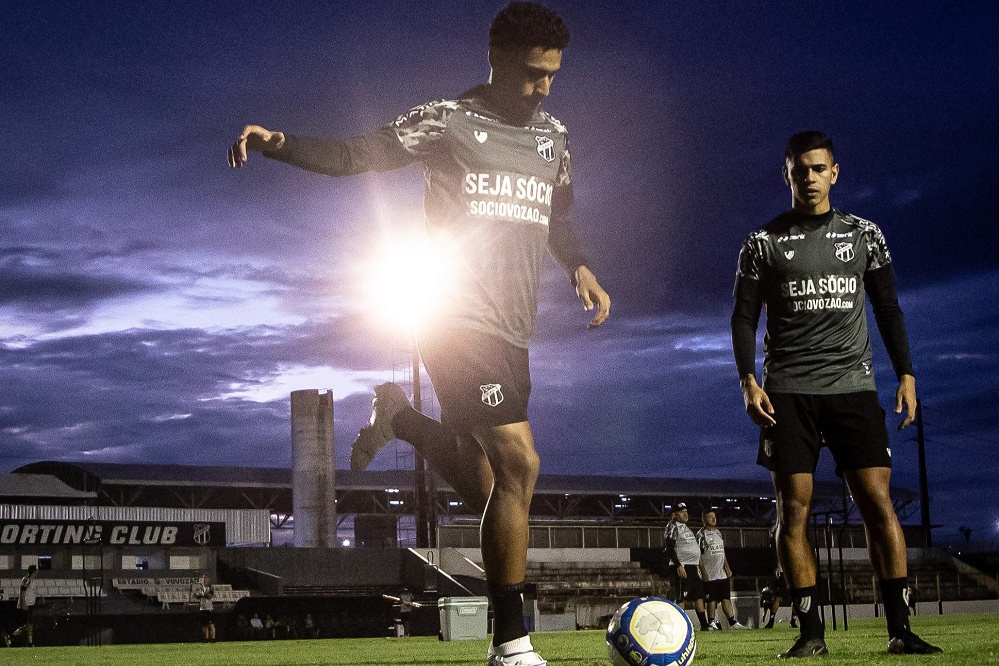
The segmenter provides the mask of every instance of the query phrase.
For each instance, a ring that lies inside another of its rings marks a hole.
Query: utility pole
[[[426,467],[423,457],[414,449],[414,490],[415,512],[416,544],[418,548],[428,548],[430,544],[427,504]],[[422,405],[419,350],[414,334],[413,339],[412,366],[413,406],[416,411],[422,412]]]
[[[920,494],[921,522],[925,537],[927,547],[932,547],[932,541],[927,472],[925,449],[924,428],[921,404],[921,400],[917,399],[916,408],[917,442]]]

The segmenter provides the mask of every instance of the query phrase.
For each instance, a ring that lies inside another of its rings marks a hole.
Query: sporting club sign
[[[149,522],[127,521],[47,521],[2,520],[0,524],[0,545],[65,545],[100,544],[106,546],[135,546],[226,547],[226,527],[224,522]]]

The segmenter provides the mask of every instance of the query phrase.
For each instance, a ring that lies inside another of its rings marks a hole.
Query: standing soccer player
[[[828,446],[863,518],[871,558],[885,606],[890,653],[932,653],[941,651],[912,633],[904,594],[907,584],[906,545],[889,493],[891,455],[883,411],[877,400],[865,309],[866,293],[899,382],[895,397],[895,412],[906,411],[900,429],[914,421],[916,405],[915,383],[902,313],[897,301],[894,270],[884,237],[876,224],[831,208],[828,195],[839,174],[830,137],[810,130],[790,137],[785,152],[784,178],[792,193],[792,208],[746,238],[740,252],[731,325],[734,350],[747,414],[761,429],[757,463],[771,471],[777,498],[777,548],[801,630],[798,640],[780,657],[805,657],[827,653],[817,602],[816,568],[806,531],[812,496],[814,473],[821,446]],[[767,309],[763,387],[756,384],[755,332],[763,304]]]
[[[715,618],[719,603],[731,629],[742,629],[747,628],[737,620],[731,598],[731,585],[732,571],[727,560],[723,536],[718,527],[716,511],[708,509],[702,513],[702,528],[695,534],[700,551],[700,571],[703,582],[706,611],[709,622],[709,630],[720,630],[721,626]]]
[[[704,588],[700,565],[701,552],[696,535],[688,526],[689,512],[686,503],[680,502],[672,509],[670,521],[667,525],[664,536],[667,561],[669,565],[674,566],[678,584],[674,601],[681,605],[686,602],[693,607],[698,618],[701,630],[710,630],[709,622],[704,603]]]
[[[589,326],[598,327],[609,316],[610,300],[587,265],[568,218],[573,196],[567,129],[539,106],[549,93],[570,35],[561,17],[534,3],[513,2],[498,13],[490,26],[488,58],[491,70],[488,82],[451,99],[420,105],[372,134],[348,140],[304,138],[247,125],[229,151],[229,165],[239,168],[250,150],[316,172],[337,176],[392,169],[421,161],[426,174],[426,224],[432,237],[452,249],[457,276],[444,288],[445,314],[418,332],[420,352],[441,406],[442,423],[412,410],[402,389],[391,383],[377,387],[370,425],[362,429],[351,451],[352,469],[365,469],[379,450],[395,437],[409,442],[473,509],[482,513],[481,548],[489,591],[494,606],[495,630],[486,661],[492,666],[542,666],[546,663],[534,650],[524,625],[522,593],[525,579],[529,509],[540,464],[527,418],[530,383],[528,348],[536,312],[539,277],[546,247],[565,269],[587,311],[597,308]]]

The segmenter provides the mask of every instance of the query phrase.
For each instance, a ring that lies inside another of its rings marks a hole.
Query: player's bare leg
[[[413,409],[401,388],[394,384],[388,383],[376,387],[371,420],[360,432],[352,447],[351,469],[364,470],[380,449],[393,439],[401,439],[411,444],[436,473],[454,489],[470,509],[477,513],[484,511],[493,483],[492,471],[480,445],[472,436],[457,436],[451,429]]]
[[[493,483],[480,528],[482,557],[495,612],[495,628],[490,654],[490,663],[503,664],[502,657],[526,653],[514,663],[545,664],[534,652],[524,626],[522,597],[529,539],[529,510],[540,465],[529,423],[525,421],[477,430],[473,433],[482,448],[492,470]]]
[[[777,547],[778,557],[791,588],[802,588],[816,585],[816,566],[807,535],[807,528],[813,490],[813,476],[807,473],[795,474],[782,474],[772,473],[776,493],[778,518],[777,539]]]
[[[890,469],[879,467],[845,472],[845,476],[856,505],[863,519],[871,561],[878,578],[882,580],[907,577],[907,559],[904,535],[897,518],[889,493]]]
[[[778,524],[776,539],[778,556],[789,585],[793,606],[797,612],[800,624],[800,636],[791,648],[778,656],[782,658],[809,657],[828,653],[824,640],[824,628],[818,613],[818,599],[816,583],[816,566],[807,536],[807,527],[814,485],[813,475],[808,473],[784,474],[772,473],[777,502]]]
[[[848,471],[845,475],[852,495],[864,522],[871,561],[878,579],[890,638],[888,646],[888,652],[926,654],[942,651],[917,637],[910,629],[908,605],[904,595],[907,584],[907,560],[904,534],[896,516],[889,492],[890,468],[877,467]]]
[[[523,582],[526,569],[526,558],[529,535],[528,520],[530,505],[540,465],[529,425],[527,421],[490,428],[474,433],[483,450],[492,470],[494,480],[482,520],[481,528],[483,559],[487,577],[490,581],[500,584],[514,584]]]

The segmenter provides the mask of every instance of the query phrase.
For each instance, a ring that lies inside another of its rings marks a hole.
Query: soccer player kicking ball
[[[758,463],[771,471],[776,493],[778,517],[777,548],[801,629],[800,638],[780,657],[806,657],[827,653],[817,602],[816,567],[806,533],[817,460],[823,443],[828,446],[864,520],[871,559],[885,606],[890,653],[919,654],[941,652],[912,633],[904,593],[907,586],[906,544],[889,495],[890,452],[884,414],[877,400],[865,309],[865,293],[899,380],[894,411],[905,414],[900,430],[914,421],[916,405],[915,383],[904,324],[895,289],[895,275],[883,234],[875,224],[831,208],[828,195],[839,174],[830,137],[816,131],[793,135],[786,146],[784,177],[792,193],[792,208],[746,238],[740,252],[731,325],[734,350],[747,414],[761,428]],[[762,388],[755,378],[755,334],[763,304],[768,308]]]
[[[530,390],[528,347],[536,312],[539,275],[546,247],[565,268],[587,310],[597,310],[589,326],[600,326],[609,315],[610,299],[588,267],[568,218],[573,192],[566,127],[539,106],[549,93],[570,35],[562,19],[544,6],[516,1],[499,12],[490,27],[488,57],[491,68],[489,81],[454,98],[421,105],[371,135],[345,140],[298,137],[249,125],[229,149],[229,165],[242,166],[249,150],[319,173],[342,176],[422,162],[426,178],[427,231],[453,251],[458,276],[446,286],[444,315],[418,331],[419,348],[441,406],[442,424],[412,409],[400,387],[390,383],[377,387],[370,425],[362,429],[352,449],[351,469],[365,469],[379,450],[393,437],[408,441],[475,511],[482,511],[481,532],[482,555],[495,618],[494,633],[486,661],[491,666],[545,666],[545,660],[535,652],[524,626],[522,597],[528,540],[528,512],[540,463],[526,415]]]

